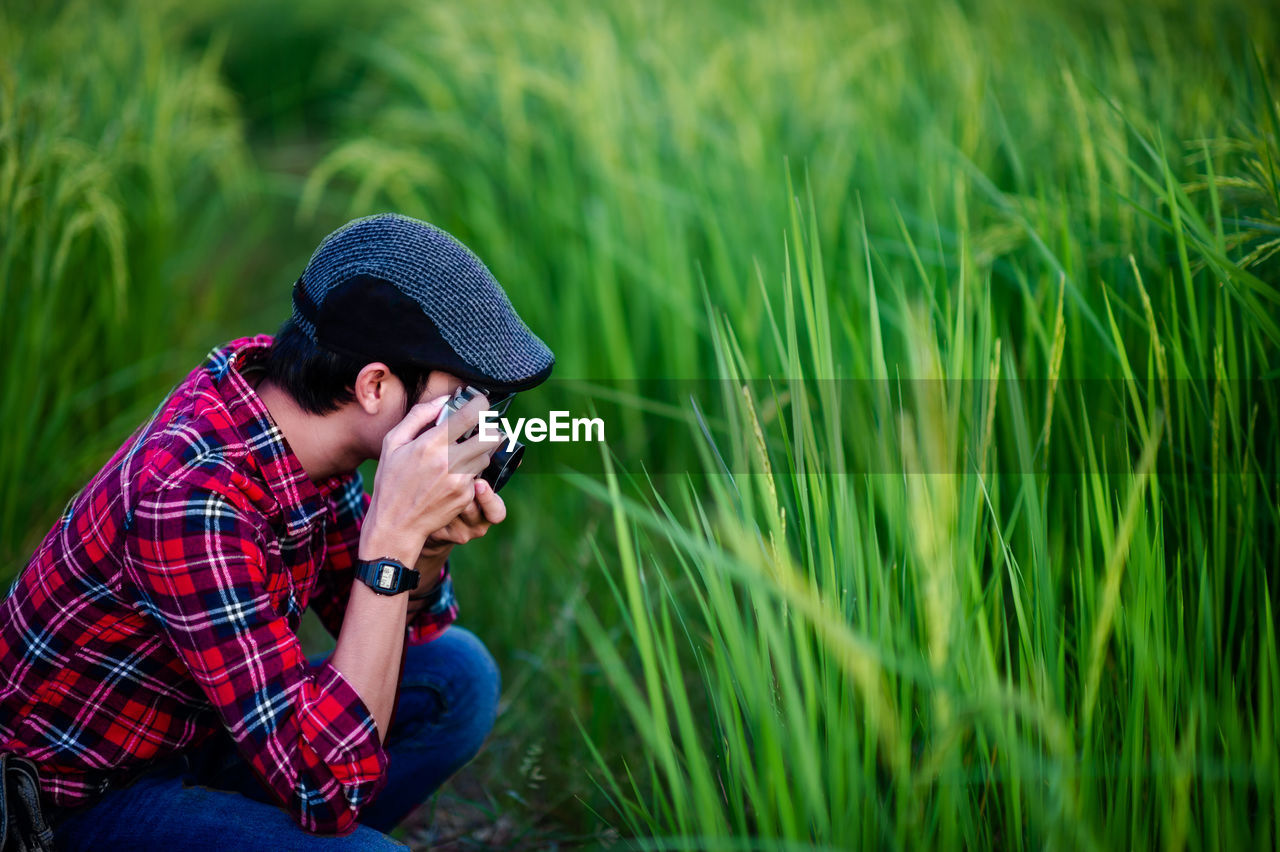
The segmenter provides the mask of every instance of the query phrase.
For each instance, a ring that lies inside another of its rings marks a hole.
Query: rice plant
[[[754,397],[730,320],[714,316],[720,368],[742,391],[720,401],[732,415],[707,466],[724,465],[707,489],[638,487],[630,497],[616,475],[579,483],[613,507],[618,551],[600,566],[611,577],[635,664],[618,652],[618,635],[587,610],[579,620],[643,743],[643,764],[623,766],[595,743],[601,786],[641,848],[734,849],[1045,846],[1270,847],[1276,839],[1278,647],[1272,613],[1276,547],[1276,448],[1244,442],[1227,450],[1219,435],[1224,394],[1248,394],[1250,407],[1274,406],[1275,390],[1208,380],[1204,399],[1171,399],[1155,353],[1179,347],[1176,336],[1150,328],[1146,377],[1127,369],[1104,392],[1135,396],[1135,409],[1118,437],[1094,427],[1095,401],[1053,397],[1059,388],[1105,390],[1099,383],[1042,381],[1048,401],[1025,393],[1014,361],[980,318],[990,310],[989,281],[973,292],[965,371],[983,381],[938,382],[961,327],[940,333],[909,300],[900,301],[905,380],[901,397],[879,382],[859,383],[860,392],[814,399],[838,357],[829,349],[796,347],[807,301],[820,322],[830,322],[819,246],[800,226],[791,242],[810,255],[789,268],[778,355],[789,367],[770,400]],[[1033,457],[1050,454],[1051,419],[1086,451],[1046,474]],[[890,457],[859,476],[833,469],[832,456],[870,450]],[[1200,477],[1175,462],[1226,450],[1220,467]],[[1239,524],[1221,514],[1222,493],[1242,512],[1268,516]],[[857,283],[872,299],[884,282],[872,274]],[[1119,439],[1124,459],[1103,460],[1102,446]],[[1062,347],[1061,290],[1051,342]],[[893,353],[879,349],[872,360],[894,364]],[[1195,381],[1174,382],[1193,394]]]
[[[1274,68],[1261,46],[1275,25],[1260,6],[1133,7],[934,3],[903,13],[879,4],[601,7],[533,5],[484,16],[443,4],[415,8],[365,54],[376,70],[350,132],[313,173],[302,210],[337,191],[356,213],[387,204],[449,222],[475,244],[494,247],[491,264],[540,326],[563,330],[560,375],[601,379],[718,376],[733,390],[657,430],[640,416],[610,437],[617,478],[573,480],[613,513],[593,548],[602,570],[588,587],[573,573],[485,598],[500,610],[589,596],[575,617],[612,690],[572,670],[553,680],[549,700],[568,703],[595,752],[595,779],[627,835],[681,848],[1048,845],[1093,846],[1274,844],[1276,498],[1274,436],[1277,289],[1266,265]],[[684,430],[715,437],[684,478],[642,472],[687,449]],[[566,543],[583,534],[583,513],[539,513]],[[809,176],[799,202],[787,178]]]
[[[1277,843],[1277,565],[1280,290],[1277,286],[1277,20],[1264,3],[955,2],[626,3],[387,0],[354,21],[342,6],[210,2],[68,6],[28,18],[0,11],[0,339],[5,349],[0,476],[0,547],[15,565],[83,474],[173,376],[226,333],[270,330],[308,243],[349,217],[390,208],[438,222],[478,250],[558,356],[557,378],[530,405],[612,404],[608,451],[597,461],[539,450],[508,492],[513,520],[456,566],[465,621],[495,649],[505,671],[504,715],[482,764],[499,810],[642,848],[1269,847]],[[240,224],[254,248],[225,246]]]
[[[0,560],[6,580],[29,555],[59,507],[156,402],[158,392],[192,366],[228,293],[214,258],[229,243],[227,211],[243,186],[247,156],[233,99],[219,77],[219,49],[216,44],[194,57],[177,48],[161,20],[141,8],[126,6],[116,14],[90,3],[73,3],[60,10],[0,10],[0,316],[4,356],[0,403],[5,439],[0,445]]]

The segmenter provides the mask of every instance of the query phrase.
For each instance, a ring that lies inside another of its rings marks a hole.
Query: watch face
[[[378,579],[378,585],[383,588],[391,589],[394,577],[394,566],[390,564],[384,563],[381,567]]]

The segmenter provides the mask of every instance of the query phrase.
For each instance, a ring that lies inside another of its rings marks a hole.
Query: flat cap
[[[293,320],[318,346],[350,357],[445,370],[491,391],[512,392],[531,388],[548,378],[555,360],[550,348],[522,322],[499,283],[475,254],[448,233],[428,223],[398,214],[382,214],[352,221],[327,236],[316,249],[293,289]]]

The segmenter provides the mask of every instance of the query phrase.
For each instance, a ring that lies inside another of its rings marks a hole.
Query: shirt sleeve
[[[309,665],[284,612],[277,612],[268,589],[267,544],[231,496],[177,485],[142,498],[134,512],[124,565],[125,576],[136,585],[139,607],[158,621],[168,640],[215,708],[243,757],[306,831],[343,835],[354,829],[360,808],[372,800],[384,783],[387,760],[372,716],[343,675],[328,663]]]
[[[334,638],[339,634],[354,575],[361,526],[371,498],[364,490],[361,475],[357,472],[333,493],[331,499],[334,510],[333,522],[326,534],[326,562],[317,579],[309,604]],[[422,644],[439,636],[458,616],[458,607],[447,562],[441,572],[435,594],[409,622],[406,639],[409,644]]]

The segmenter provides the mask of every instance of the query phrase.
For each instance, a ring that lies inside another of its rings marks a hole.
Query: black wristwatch
[[[378,559],[357,561],[355,569],[355,576],[366,584],[376,592],[383,595],[395,595],[414,590],[419,584],[420,574],[417,570],[408,567],[394,558],[386,557]]]

